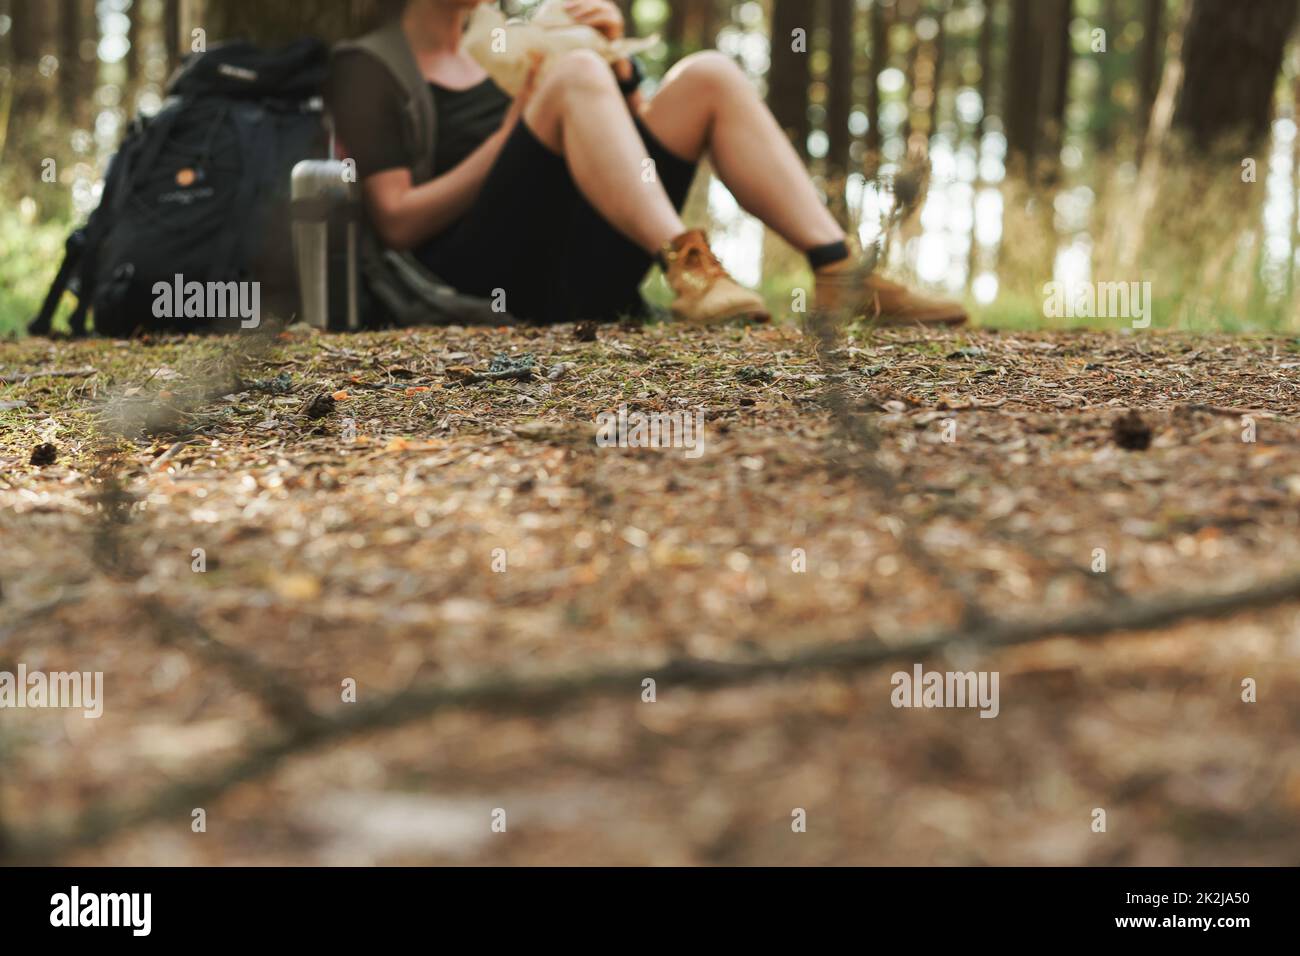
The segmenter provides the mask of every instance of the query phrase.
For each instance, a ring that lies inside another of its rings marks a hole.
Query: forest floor
[[[1300,851],[1300,601],[1270,601],[1219,619],[1031,640],[1009,648],[959,642],[926,657],[911,646],[937,630],[978,631],[1252,586],[1300,570],[1300,340],[1159,334],[870,331],[833,353],[788,328],[702,332],[666,326],[427,331],[334,337],[292,329],[273,339],[0,343],[0,670],[104,672],[104,716],[38,709],[0,711],[0,832],[12,858],[112,864],[437,863],[1297,864]],[[634,410],[705,409],[705,450],[599,448],[595,417],[622,404]],[[915,665],[999,674],[999,710],[895,708],[891,675]],[[787,673],[766,661],[804,653],[823,663]],[[513,378],[476,380],[502,354]],[[840,660],[826,646],[879,651]],[[1257,681],[1257,703],[1242,702],[1244,679]],[[664,668],[676,658],[727,664]],[[650,703],[637,674],[656,680]]]

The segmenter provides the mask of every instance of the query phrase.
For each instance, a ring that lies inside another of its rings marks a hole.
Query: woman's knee
[[[541,142],[553,151],[562,152],[562,131],[566,115],[572,110],[592,101],[592,97],[606,95],[620,96],[617,81],[609,64],[598,55],[590,51],[574,51],[560,56],[547,65],[536,92],[523,113],[525,122]]]
[[[691,54],[679,61],[669,72],[665,78],[665,85],[677,81],[684,81],[694,87],[706,87],[711,90],[722,91],[750,86],[748,79],[737,63],[725,54],[710,50]]]
[[[542,88],[549,88],[552,92],[577,88],[587,92],[618,92],[618,85],[610,64],[598,54],[589,50],[575,50],[559,56],[547,69]]]

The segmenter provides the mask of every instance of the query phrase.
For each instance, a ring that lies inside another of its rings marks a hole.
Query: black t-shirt
[[[453,90],[430,83],[434,94],[437,117],[437,135],[435,147],[435,170],[440,173],[454,169],[485,142],[501,125],[511,106],[513,100],[488,77],[479,84],[466,90]]]
[[[386,67],[369,56],[354,54],[336,59],[327,86],[327,100],[339,137],[348,153],[356,162],[360,180],[391,169],[408,168],[411,163],[403,144],[403,92]],[[466,90],[453,90],[431,83],[437,116],[434,165],[435,175],[446,173],[461,163],[499,128],[511,105],[511,98],[488,78],[481,83]]]

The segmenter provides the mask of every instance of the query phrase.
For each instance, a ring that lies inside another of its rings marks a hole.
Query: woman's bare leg
[[[802,251],[845,240],[845,233],[825,207],[796,151],[741,69],[723,54],[710,51],[688,56],[671,69],[658,93],[640,109],[643,120],[663,145],[674,154],[693,161],[708,153],[718,174],[743,208],[756,216]]]
[[[563,156],[579,189],[606,221],[652,255],[660,251],[664,245],[687,230],[657,176],[647,175],[649,156],[608,64],[595,53],[579,52],[566,55],[550,66],[525,109],[524,122],[546,147]]]

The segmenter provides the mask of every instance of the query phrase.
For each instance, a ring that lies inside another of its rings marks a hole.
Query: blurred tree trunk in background
[[[273,2],[262,0],[183,0],[189,12],[185,22],[206,30],[208,45],[230,39],[247,37],[262,45],[275,45],[306,35],[315,36],[330,42],[361,34],[389,16],[400,12],[403,0],[293,0],[289,2]]]
[[[144,16],[143,3],[136,0],[126,12],[129,22],[127,37],[129,44],[126,60],[127,77],[123,93],[123,102],[128,114],[134,114],[136,99],[145,80],[148,52],[148,28]]]
[[[870,48],[869,61],[870,81],[868,91],[869,126],[867,136],[868,166],[874,176],[874,167],[878,166],[883,140],[881,128],[882,99],[879,77],[888,64],[889,53],[888,38],[889,24],[889,11],[880,0],[871,0],[870,17]]]
[[[1067,85],[1061,81],[1063,64],[1069,66],[1062,49],[1068,41],[1068,0],[1013,0],[1005,79],[1005,119],[1008,144],[1007,174],[1018,181],[1008,188],[1003,225],[1005,235],[1053,237],[1053,196],[1041,185],[1053,185],[1055,162],[1051,149],[1056,136],[1047,126],[1057,117],[1061,93]],[[1012,274],[1033,277],[1036,285],[1053,277],[1056,251],[1054,241],[1037,242],[1003,242],[998,249],[998,268]]]
[[[811,44],[813,31],[812,4],[805,0],[774,0],[768,96],[769,105],[782,128],[786,131],[801,156],[806,158],[810,131],[808,93],[811,82]]]
[[[14,64],[20,67],[35,67],[43,53],[52,51],[44,45],[49,38],[48,23],[49,3],[20,0],[12,8],[11,14],[13,19],[11,30]]]
[[[992,113],[994,84],[994,63],[993,54],[996,23],[995,18],[999,0],[983,0],[983,19],[978,40],[977,57],[980,71],[979,92],[981,103],[981,114],[978,126],[978,135],[982,138],[986,130],[987,120]]]
[[[13,102],[13,94],[16,84],[16,58],[13,45],[14,39],[14,32],[12,28],[0,35],[0,62],[6,65],[5,69],[0,69],[0,162],[3,161],[7,143]],[[12,25],[11,0],[0,0],[0,17],[7,17]]]
[[[1072,56],[1069,26],[1072,13],[1072,0],[1014,0],[1011,34],[1008,52],[1006,122],[1009,155],[1031,183],[1039,177],[1039,157],[1046,158],[1048,167],[1055,166],[1063,136]]]
[[[714,47],[719,28],[719,0],[676,0],[669,5],[669,16],[664,28],[664,37],[670,48],[670,59],[675,60],[692,52]]]
[[[1143,0],[1143,36],[1137,66],[1138,107],[1137,128],[1140,161],[1160,83],[1163,66],[1163,51],[1165,39],[1163,25],[1165,0]]]
[[[1296,20],[1297,0],[1192,0],[1183,46],[1184,79],[1173,117],[1173,129],[1187,136],[1198,150],[1209,150],[1226,143],[1232,136],[1244,136],[1247,146],[1257,142],[1267,135],[1272,117],[1273,94],[1282,63],[1284,50]]]
[[[895,22],[907,23],[911,35],[904,68],[907,109],[903,129],[903,139],[910,153],[912,148],[913,114],[917,106],[916,97],[917,85],[916,68],[921,45],[916,36],[915,31],[919,0],[896,0]]]
[[[1255,0],[1247,4],[1217,0],[1191,0],[1169,35],[1162,81],[1151,114],[1146,147],[1132,204],[1131,224],[1119,253],[1119,263],[1141,262],[1144,271],[1157,279],[1175,306],[1219,291],[1232,275],[1233,261],[1245,238],[1260,243],[1256,230],[1266,193],[1262,186],[1268,170],[1257,168],[1256,179],[1244,179],[1240,163],[1253,154],[1270,132],[1275,87],[1297,15],[1297,0]]]
[[[188,51],[188,44],[182,37],[182,23],[181,10],[182,0],[165,0],[163,18],[164,41],[167,49],[167,67],[169,73],[177,67],[184,53]]]
[[[58,79],[60,111],[64,121],[76,128],[84,128],[90,123],[97,72],[96,45],[97,26],[94,0],[60,0],[59,15],[59,64]]]
[[[700,30],[702,39],[701,49],[712,49],[716,47],[718,33],[722,25],[719,9],[719,0],[700,0],[700,18],[701,26]],[[730,0],[723,0],[724,3]]]
[[[679,2],[669,4],[669,13],[663,29],[663,37],[669,48],[671,58],[676,59],[688,48],[688,0],[679,0]]]
[[[12,46],[14,70],[14,97],[11,105],[12,115],[26,118],[32,116],[43,117],[51,101],[53,79],[40,74],[40,63],[43,56],[56,54],[59,45],[56,35],[54,14],[58,8],[45,0],[21,0],[12,7]]]
[[[853,138],[849,128],[850,117],[854,103],[856,8],[855,0],[830,0],[830,50],[831,58],[827,112],[828,149],[827,160],[828,173],[833,177],[847,175],[851,164],[850,155]]]
[[[932,90],[933,94],[930,106],[930,123],[929,132],[932,137],[938,130],[940,119],[940,104],[941,94],[944,87],[944,72],[946,64],[947,28],[947,17],[953,0],[937,0],[934,15],[938,28],[934,43],[933,76]]]
[[[1042,104],[1045,110],[1040,122],[1039,135],[1043,138],[1050,167],[1056,168],[1064,139],[1070,77],[1073,55],[1070,27],[1073,10],[1073,0],[1039,0],[1045,5],[1046,29],[1042,37],[1045,48],[1043,83],[1044,96]]]
[[[1092,113],[1092,120],[1095,146],[1099,153],[1110,153],[1115,143],[1115,103],[1114,88],[1117,77],[1116,58],[1113,53],[1113,47],[1120,37],[1123,27],[1119,9],[1119,0],[1104,0],[1102,8],[1102,25],[1105,31],[1107,47],[1105,53],[1100,55],[1097,92]]]
[[[1038,123],[1043,63],[1043,41],[1039,31],[1042,6],[1047,0],[1012,0],[1012,14],[1007,56],[1005,122],[1009,156],[1025,175],[1031,175],[1038,143]]]

